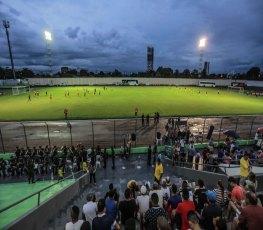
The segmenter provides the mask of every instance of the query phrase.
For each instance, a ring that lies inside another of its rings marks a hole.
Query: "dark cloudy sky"
[[[54,69],[58,70],[62,66],[76,67],[85,69],[110,71],[116,68],[122,71],[146,71],[146,46],[153,46],[155,50],[154,65],[155,70],[160,66],[170,67],[181,71],[186,68],[193,69],[199,67],[199,58],[198,41],[204,35],[207,39],[207,45],[203,58],[211,62],[211,72],[247,71],[251,66],[258,66],[263,70],[263,0],[0,0],[0,19],[10,20],[10,38],[12,43],[15,68],[27,67],[37,70],[47,70],[46,46],[43,32],[48,29],[52,34],[52,54]],[[0,66],[4,67],[10,65],[6,36],[1,21],[0,40]]]

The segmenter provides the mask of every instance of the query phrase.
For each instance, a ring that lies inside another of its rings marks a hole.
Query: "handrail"
[[[1,209],[0,208],[0,213],[1,213],[15,206],[32,197],[36,195],[38,195],[38,201],[37,206],[39,206],[40,202],[40,193],[62,182],[67,179],[68,179],[73,176],[71,175],[70,175],[66,177],[61,180],[58,181],[38,191],[26,197],[21,199],[21,200],[15,202]],[[74,175],[73,179],[75,176],[75,175],[83,171],[81,170],[73,174]]]

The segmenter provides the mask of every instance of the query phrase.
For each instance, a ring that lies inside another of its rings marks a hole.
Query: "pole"
[[[91,121],[92,125],[92,130],[93,144],[93,148],[94,146],[94,128],[93,121]]]
[[[219,143],[220,139],[222,128],[222,123],[224,118],[221,118],[220,128],[219,133],[218,141]]]
[[[236,122],[235,131],[236,133],[238,124],[239,120],[239,117],[238,117]]]
[[[3,152],[5,155],[5,149],[4,145],[3,140],[1,129],[0,130],[1,142],[2,144]]]
[[[47,50],[48,61],[49,71],[49,75],[52,76],[52,63],[51,50],[51,46],[50,41],[46,40]]]
[[[203,127],[202,138],[202,142],[200,143],[203,143],[204,133],[204,132],[206,121],[207,117],[206,119],[205,117]]]
[[[114,147],[116,143],[115,142],[116,141],[115,138],[116,140],[115,135],[116,135],[115,130],[115,119],[114,122],[114,135],[113,133],[114,140]]]
[[[9,53],[11,63],[12,71],[13,78],[16,79],[14,67],[13,58],[12,52],[11,45],[9,37],[9,33],[8,28],[10,28],[10,26],[9,21],[3,20],[3,25],[5,29],[8,43]]]
[[[26,145],[27,149],[28,148],[28,144],[27,139],[26,130],[24,124],[21,122],[20,124],[23,126],[24,134]]]
[[[50,137],[49,131],[49,127],[47,123],[45,122],[47,130],[48,138],[48,142],[50,147],[51,146]]]
[[[251,134],[254,123],[254,121],[256,118],[255,116],[252,121],[252,122],[249,135],[249,140],[251,138]]]

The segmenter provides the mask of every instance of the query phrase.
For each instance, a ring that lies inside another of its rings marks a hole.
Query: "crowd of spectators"
[[[97,201],[94,194],[87,194],[87,203],[83,205],[82,211],[77,212],[81,220],[76,217],[76,211],[78,207],[73,206],[71,212],[71,221],[67,223],[65,228],[67,230],[74,229],[66,226],[73,226],[75,230],[80,229],[98,229],[102,230],[111,229],[126,229],[130,230],[141,229],[157,230],[190,229],[227,229],[227,222],[233,229],[261,229],[263,222],[263,209],[262,205],[263,199],[263,195],[257,194],[255,184],[245,181],[243,185],[238,185],[234,177],[230,177],[228,181],[229,190],[224,187],[222,181],[218,181],[213,190],[207,189],[203,180],[199,179],[196,186],[194,182],[183,181],[182,184],[172,184],[169,177],[164,177],[160,185],[155,182],[151,185],[149,181],[144,181],[140,185],[134,180],[129,181],[124,192],[124,198],[120,199],[121,195],[114,188],[113,184],[109,184],[109,191],[105,192],[105,196]]]
[[[42,146],[30,148],[23,148],[16,147],[15,155],[10,157],[10,159],[6,159],[0,158],[0,177],[19,177],[28,176],[29,182],[35,182],[34,176],[37,175],[38,177],[51,176],[52,179],[65,176],[65,175],[82,170],[91,172],[90,175],[92,175],[92,168],[94,171],[96,166],[100,167],[100,163],[102,159],[109,158],[106,150],[102,151],[100,147],[94,148],[85,149],[83,145],[80,144],[75,147],[71,146],[72,147],[63,146],[59,149],[56,145],[52,148],[48,146],[42,147]],[[95,183],[95,177],[91,178]]]

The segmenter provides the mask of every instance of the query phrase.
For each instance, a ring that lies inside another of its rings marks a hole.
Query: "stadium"
[[[0,13],[3,24],[0,33],[1,52],[0,57],[0,229],[53,230],[61,229],[70,230],[130,230],[221,229],[261,229],[263,212],[263,108],[262,39],[261,26],[263,5],[260,1],[216,2],[202,1],[195,3],[176,1],[88,1],[65,1],[61,4],[56,1],[27,1],[11,0],[7,2],[0,2]]]

